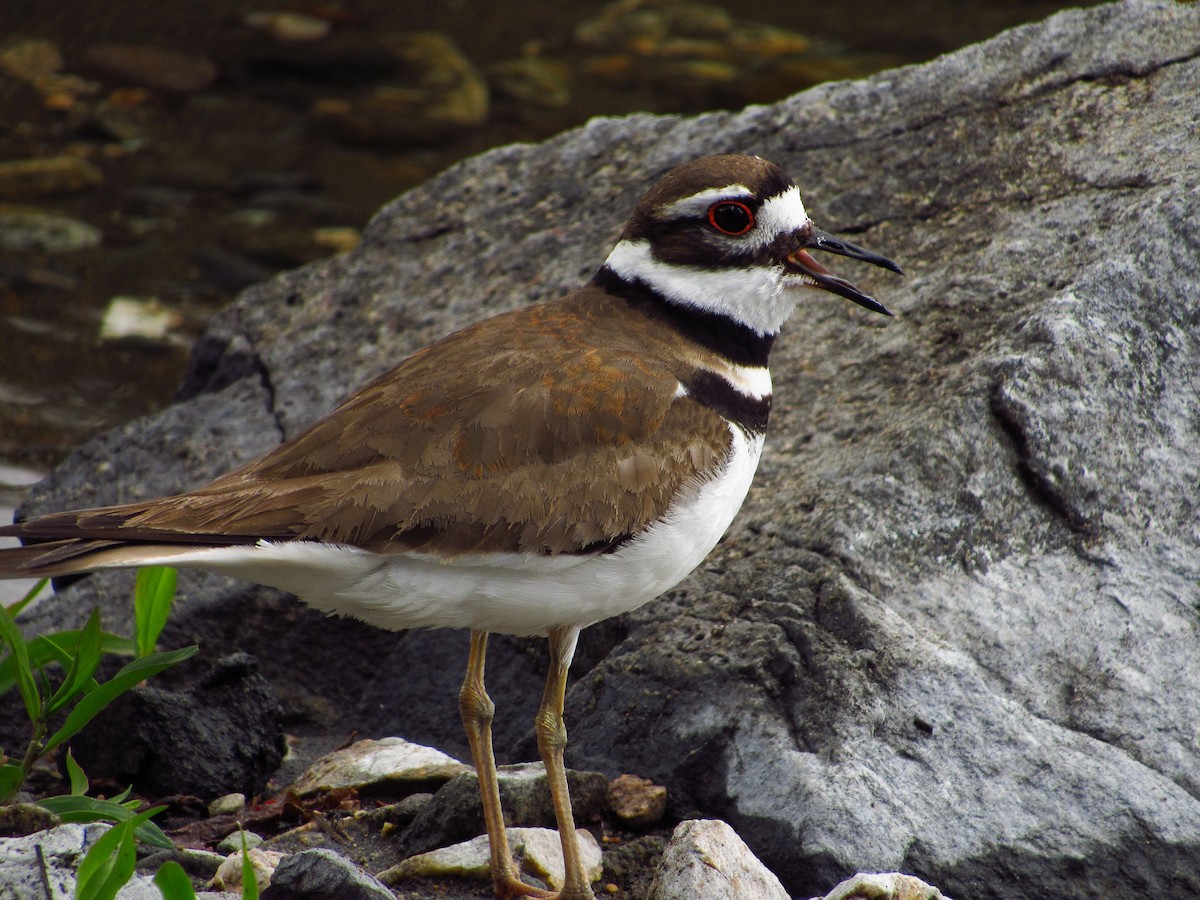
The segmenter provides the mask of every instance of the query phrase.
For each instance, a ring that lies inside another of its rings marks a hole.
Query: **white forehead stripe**
[[[659,207],[656,213],[658,217],[667,219],[696,217],[704,215],[713,203],[720,201],[753,199],[754,194],[749,188],[741,184],[733,184],[723,187],[706,189],[690,196]]]

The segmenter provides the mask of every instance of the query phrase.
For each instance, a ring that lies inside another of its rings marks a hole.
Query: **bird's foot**
[[[559,897],[557,893],[530,885],[520,880],[515,876],[510,876],[497,879],[495,883],[495,895],[498,900],[515,900],[515,898],[532,898],[532,900],[554,900]]]
[[[497,880],[495,890],[497,900],[515,900],[515,898],[532,898],[532,900],[595,900],[595,895],[589,887],[582,891],[565,888],[561,891],[556,892],[536,887],[514,877]]]

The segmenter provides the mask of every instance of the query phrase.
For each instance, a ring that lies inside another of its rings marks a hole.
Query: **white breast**
[[[732,450],[719,475],[684,491],[662,520],[612,553],[598,556],[528,556],[517,554],[477,554],[446,561],[418,554],[382,555],[354,548],[309,542],[260,543],[254,546],[187,551],[168,564],[219,571],[294,593],[308,604],[327,612],[351,616],[388,629],[423,627],[461,627],[515,634],[545,634],[551,627],[567,625],[583,627],[635,608],[677,584],[702,562],[729,527],[748,491],[762,450],[763,436],[749,437],[733,426]]]

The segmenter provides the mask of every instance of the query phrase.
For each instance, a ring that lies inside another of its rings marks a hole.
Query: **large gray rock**
[[[29,502],[29,512],[127,499],[194,484],[298,431],[361,382],[454,326],[577,286],[602,260],[638,196],[665,167],[707,152],[754,151],[796,174],[816,221],[899,260],[910,273],[904,282],[843,263],[840,269],[899,313],[888,321],[816,292],[776,345],[776,415],[756,486],[729,536],[701,571],[668,596],[586,638],[568,704],[572,765],[647,776],[669,788],[674,813],[727,819],[793,894],[814,895],[856,870],[909,870],[954,896],[981,898],[1190,895],[1200,889],[1200,586],[1200,313],[1200,144],[1196,131],[1200,6],[1131,1],[1057,16],[926,64],[812,90],[777,105],[689,119],[645,117],[601,120],[540,145],[506,147],[459,165],[383,209],[355,253],[278,277],[216,317],[198,349],[181,404],[84,447]],[[364,719],[402,734],[405,715],[448,736],[458,732],[453,675],[421,665],[421,646],[465,646],[465,636],[406,636],[398,674],[377,669],[388,645],[365,629],[307,630],[318,649],[284,638],[311,620],[273,594],[199,576],[186,579],[177,635],[238,616],[227,642],[279,663],[274,676],[336,702],[354,691],[391,698],[335,720],[334,731]],[[97,596],[114,615],[128,602],[119,574],[76,584],[38,622],[78,621]],[[501,714],[538,696],[540,657],[494,653]]]

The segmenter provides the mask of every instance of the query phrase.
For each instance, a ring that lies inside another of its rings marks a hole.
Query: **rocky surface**
[[[350,248],[370,215],[391,198],[470,154],[513,141],[537,141],[598,115],[640,111],[684,113],[777,100],[824,80],[861,76],[890,66],[923,60],[1067,5],[1067,0],[926,0],[917,15],[884,0],[851,0],[828,9],[813,7],[800,22],[783,0],[614,0],[608,3],[564,4],[546,0],[518,5],[461,0],[452,8],[371,0],[274,10],[248,0],[234,9],[212,4],[108,4],[98,13],[92,0],[57,0],[53,4],[0,3],[0,227],[0,460],[48,468],[74,446],[110,427],[168,405],[186,364],[187,350],[210,316],[245,287],[285,270]],[[168,326],[155,333],[98,334],[105,308],[126,297],[159,307]]]
[[[124,500],[193,485],[297,432],[358,384],[454,326],[577,286],[602,260],[638,196],[667,166],[704,153],[750,150],[777,161],[797,177],[816,221],[896,259],[910,272],[904,283],[842,263],[838,269],[887,302],[897,318],[872,317],[816,293],[776,345],[776,412],[756,485],[731,533],[699,572],[660,601],[584,634],[567,705],[573,767],[640,774],[669,789],[669,816],[726,819],[795,897],[818,894],[856,870],[907,870],[954,896],[980,898],[1189,895],[1200,889],[1200,715],[1191,674],[1200,671],[1200,530],[1197,526],[1200,248],[1193,209],[1200,180],[1194,113],[1200,70],[1200,7],[1140,0],[1056,16],[923,65],[818,88],[779,104],[693,118],[604,119],[540,145],[506,147],[460,165],[384,208],[353,253],[278,277],[216,317],[194,355],[182,402],[155,418],[122,428],[76,451],[29,500],[27,513]],[[301,731],[401,735],[461,754],[456,693],[467,636],[435,633],[387,637],[300,611],[278,594],[207,576],[186,576],[171,638],[214,629],[223,647],[254,651]],[[546,663],[536,642],[500,641],[489,657],[501,755],[533,758],[529,725]],[[90,577],[34,612],[32,627],[75,621],[100,601],[108,623],[128,615],[129,575]]]

